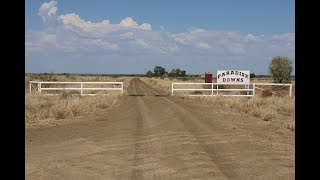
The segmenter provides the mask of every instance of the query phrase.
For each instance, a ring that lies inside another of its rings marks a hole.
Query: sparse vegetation
[[[93,113],[99,110],[110,108],[116,105],[121,96],[119,93],[110,95],[101,95],[86,97],[75,95],[79,91],[68,92],[64,92],[60,95],[55,96],[51,96],[34,93],[30,95],[29,90],[29,80],[52,81],[110,81],[117,81],[124,82],[124,91],[128,90],[127,89],[128,83],[130,78],[126,77],[122,77],[114,78],[107,76],[74,75],[66,74],[57,75],[55,74],[35,74],[31,75],[25,75],[25,121],[27,126],[30,126],[42,124],[48,124],[52,120],[58,120],[85,115],[86,114]]]
[[[25,115],[26,123],[30,124],[37,123],[41,123],[41,120],[48,119],[64,119],[68,117],[75,117],[86,114],[98,109],[103,109],[114,106],[117,102],[121,95],[113,96],[104,96],[86,97],[66,95],[58,96],[50,96],[34,94],[35,95],[26,95],[25,100]]]
[[[218,106],[226,108],[226,109],[249,114],[253,115],[253,116],[271,124],[277,127],[283,127],[289,129],[293,131],[295,130],[294,122],[295,118],[295,99],[288,96],[288,91],[284,91],[280,92],[276,91],[274,96],[272,96],[273,92],[270,88],[265,90],[261,91],[261,95],[256,95],[258,96],[248,98],[242,97],[221,97],[187,96],[183,93],[179,94],[182,96],[177,95],[186,101],[195,102],[200,102],[208,105],[214,107]],[[162,80],[153,78],[151,79],[142,79],[147,83],[160,89],[166,90],[167,94],[170,94],[171,86],[171,82],[179,82],[179,79],[171,79],[167,78]],[[270,79],[256,79],[255,83],[256,82],[267,82],[272,80]],[[192,82],[203,82],[203,79],[198,79]],[[202,94],[201,90],[196,92],[193,92],[193,94]],[[282,94],[281,96],[276,94]],[[287,95],[285,97],[283,94]]]

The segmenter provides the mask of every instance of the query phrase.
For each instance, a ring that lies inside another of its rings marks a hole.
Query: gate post
[[[83,93],[83,83],[81,81],[81,96]]]
[[[255,83],[253,83],[253,96],[255,96]]]
[[[218,90],[218,83],[217,85],[217,92],[216,94],[217,96],[219,91]]]
[[[211,85],[212,92],[211,94],[213,97],[213,83],[211,83],[212,87]]]
[[[41,95],[41,82],[39,82],[38,85],[38,91]]]
[[[173,82],[172,85],[172,92],[171,96],[173,96]]]
[[[121,90],[123,95],[123,82],[121,82],[121,87],[122,89]]]
[[[292,84],[290,84],[290,91],[289,94],[291,98],[292,95]]]

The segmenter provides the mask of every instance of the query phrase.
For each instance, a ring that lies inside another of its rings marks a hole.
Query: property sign
[[[250,71],[244,70],[218,70],[217,73],[217,83],[235,84],[243,84],[250,83]]]

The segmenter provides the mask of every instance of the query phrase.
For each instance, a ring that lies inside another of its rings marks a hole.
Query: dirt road
[[[248,115],[219,108],[214,109],[198,104],[188,104],[176,97],[167,97],[162,95],[161,90],[154,89],[138,79],[132,79],[128,88],[128,95],[124,96],[119,106],[98,114],[85,117],[78,121],[57,126],[34,129],[26,129],[26,179],[109,179],[294,179],[294,133],[290,132],[282,134],[265,125],[264,122]]]

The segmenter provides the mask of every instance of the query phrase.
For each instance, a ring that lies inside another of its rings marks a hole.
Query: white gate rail
[[[255,87],[255,85],[271,86],[289,86],[290,87],[289,90],[289,95],[291,98],[292,94],[292,83],[290,84],[274,83],[253,83]],[[263,90],[262,88],[256,87],[254,88],[258,89]]]
[[[220,95],[221,96],[245,96],[249,97],[254,96],[254,92],[254,88],[250,89],[249,87],[250,83],[244,84],[232,84],[233,85],[244,85],[245,87],[245,89],[219,89],[219,85],[231,85],[231,84],[215,83],[172,83],[172,96],[174,93],[174,91],[211,91],[211,95],[188,95],[191,96],[215,96],[219,95],[219,92],[220,91],[243,91],[247,92],[247,94],[239,95]],[[174,85],[211,85],[211,88],[206,89],[200,88],[174,88]],[[215,84],[217,88],[213,88]],[[252,94],[249,94],[249,92],[253,92]],[[215,92],[217,93],[214,93]]]
[[[110,91],[116,90],[120,90],[122,94],[123,92],[123,82],[59,82],[53,81],[55,82],[34,81],[30,81],[30,94],[33,92],[37,92],[41,93],[42,91],[51,90],[78,90],[80,91],[80,95],[94,95],[96,94],[84,94],[83,91],[84,90],[112,90]],[[77,88],[72,87],[60,88],[43,88],[41,85],[44,84],[80,84],[80,87],[75,87]],[[96,88],[98,87],[90,88],[84,88],[83,85],[85,84],[106,84],[121,85],[121,87],[102,88]],[[56,94],[46,94],[49,95],[58,95]]]
[[[290,98],[292,95],[292,84],[288,84],[272,83],[256,83],[238,84],[234,84],[214,83],[190,83],[186,82],[188,83],[172,83],[172,96],[174,95],[174,91],[211,91],[211,95],[187,95],[190,96],[217,96],[219,91],[246,91],[247,93],[248,94],[238,95],[220,95],[221,96],[234,96],[251,97],[255,95],[255,89],[259,89],[263,90],[262,88],[256,87],[256,85],[271,86],[290,86],[289,93]],[[204,89],[202,88],[174,88],[174,85],[211,85],[211,88]],[[219,85],[243,85],[246,87],[243,89],[219,89]],[[215,84],[217,88],[213,88],[214,86]],[[250,88],[250,85],[252,85],[252,88]],[[252,94],[249,94],[249,92],[252,92]],[[215,94],[213,93],[216,92]]]

